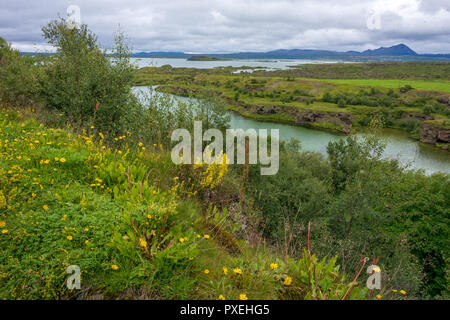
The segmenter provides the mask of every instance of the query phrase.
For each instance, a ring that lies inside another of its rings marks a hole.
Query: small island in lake
[[[192,56],[187,59],[187,61],[227,61],[231,59],[229,59],[219,58],[207,56],[200,55],[202,56]]]

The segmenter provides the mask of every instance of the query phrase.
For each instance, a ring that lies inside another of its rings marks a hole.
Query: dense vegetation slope
[[[157,146],[127,148],[132,135],[119,137],[115,146],[111,148],[103,145],[103,134],[92,127],[89,133],[74,136],[65,130],[44,127],[23,113],[0,109],[0,247],[0,299],[112,298],[189,299],[297,299],[310,298],[326,299],[365,298],[367,291],[342,280],[335,259],[321,262],[314,256],[310,257],[306,254],[299,260],[278,257],[269,250],[249,247],[247,242],[236,240],[232,233],[240,229],[224,211],[219,211],[214,207],[203,208],[197,201],[186,196],[186,188],[198,191],[218,186],[227,168],[217,168],[213,165],[198,169],[198,179],[190,184],[176,176],[180,170],[172,164],[169,154]],[[78,264],[82,271],[82,290],[72,292],[65,287],[67,267]]]

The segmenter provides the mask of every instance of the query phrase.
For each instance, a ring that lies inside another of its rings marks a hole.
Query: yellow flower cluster
[[[5,208],[6,208],[7,204],[6,203],[6,199],[4,195],[3,194],[2,190],[0,190],[0,209]]]
[[[229,161],[226,154],[220,154],[213,158],[210,153],[206,152],[207,157],[203,161],[202,163],[194,165],[194,169],[199,170],[197,169],[203,170],[202,169],[206,164],[206,169],[200,173],[200,186],[205,189],[215,189],[222,182],[224,177],[228,171],[228,165]]]
[[[4,221],[0,221],[0,228],[5,228],[6,226],[6,222]],[[2,229],[1,233],[4,234],[8,233],[8,229]]]
[[[140,246],[146,248],[147,246],[147,241],[144,239],[140,238],[139,241]]]
[[[292,278],[288,276],[287,276],[284,281],[284,285],[288,286],[292,284]]]

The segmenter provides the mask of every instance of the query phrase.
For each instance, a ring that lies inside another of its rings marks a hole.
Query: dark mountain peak
[[[377,49],[371,50],[367,50],[363,52],[362,51],[362,55],[375,56],[402,56],[413,55],[417,55],[417,53],[404,44],[399,44],[394,46],[388,47],[381,47]]]

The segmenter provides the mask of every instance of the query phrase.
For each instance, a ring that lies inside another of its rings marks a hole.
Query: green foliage
[[[40,83],[41,87],[41,97],[46,108],[66,114],[75,123],[84,124],[91,123],[106,133],[117,134],[124,131],[123,123],[126,119],[126,115],[134,110],[133,97],[131,93],[132,75],[133,69],[129,62],[130,50],[126,44],[124,36],[120,33],[116,36],[116,46],[110,59],[106,56],[106,52],[99,47],[96,36],[83,24],[80,29],[68,27],[64,19],[51,21],[43,30],[43,34],[50,44],[56,47],[57,51],[45,66],[45,71]]]
[[[344,279],[339,278],[339,266],[336,265],[337,260],[337,256],[327,261],[324,258],[321,262],[315,255],[309,257],[307,251],[303,250],[302,258],[297,261],[290,259],[287,263],[290,273],[296,275],[292,282],[302,285],[294,285],[285,287],[285,296],[291,299],[316,300],[337,300],[348,299],[352,300],[365,298],[368,292],[367,288],[354,287],[350,284],[344,283]]]
[[[399,91],[402,93],[406,93],[414,89],[409,85],[405,85],[401,87],[400,86]]]
[[[0,38],[0,49],[3,49],[7,47],[8,45],[7,41],[3,38],[1,36]]]
[[[38,76],[41,68],[40,67],[43,57],[39,56],[34,57],[27,55],[22,57],[19,51],[12,49],[4,39],[1,39],[0,48],[0,101],[9,105],[18,105],[27,106],[37,102],[36,95],[38,91]]]
[[[353,137],[330,143],[328,147],[328,160],[314,154],[297,152],[297,147],[283,146],[280,155],[280,170],[276,176],[261,178],[254,169],[250,170],[248,190],[251,194],[254,207],[259,209],[264,219],[263,227],[266,236],[284,252],[292,256],[300,255],[309,237],[311,248],[322,256],[339,255],[338,260],[343,269],[350,274],[356,274],[360,257],[379,258],[378,264],[383,270],[383,292],[403,289],[410,295],[425,298],[447,295],[448,245],[447,230],[449,209],[449,176],[442,174],[427,177],[422,172],[404,171],[396,161],[386,161],[381,158],[385,145],[373,135],[369,135],[364,139]],[[311,230],[309,235],[306,227],[311,221]],[[296,293],[305,296],[305,291]]]
[[[390,228],[397,233],[403,235],[412,251],[419,261],[425,277],[421,288],[425,295],[434,296],[445,295],[447,289],[447,275],[450,244],[448,234],[448,229],[450,213],[450,180],[447,174],[435,174],[429,178],[417,173],[409,172],[401,176],[389,186],[393,196],[387,201],[394,219]]]
[[[87,299],[95,297],[115,298],[216,299],[223,294],[229,299],[289,299],[300,298],[290,292],[291,287],[307,293],[312,282],[303,282],[304,274],[311,274],[311,265],[317,265],[316,286],[306,298],[315,298],[315,292],[332,292],[340,296],[342,289],[350,287],[333,262],[318,262],[315,256],[297,261],[291,258],[286,264],[271,252],[252,249],[244,242],[236,240],[234,234],[242,228],[228,212],[211,205],[204,214],[195,199],[182,200],[164,180],[177,181],[176,172],[166,153],[157,148],[143,152],[141,148],[123,149],[123,143],[118,141],[114,148],[106,148],[100,135],[73,135],[64,130],[49,129],[23,114],[1,109],[0,114],[0,238],[0,299]],[[66,268],[71,265],[79,265],[82,272],[82,291],[71,291],[66,288]],[[350,299],[365,299],[365,294],[351,294]],[[334,294],[316,296],[322,299],[335,299]],[[164,169],[167,165],[172,166],[171,170]]]
[[[86,136],[75,138],[61,130],[53,130],[37,125],[35,121],[26,121],[21,127],[14,118],[2,111],[0,133],[0,190],[5,203],[0,209],[0,220],[4,223],[0,237],[2,252],[0,256],[0,297],[7,299],[54,299],[74,296],[65,286],[66,270],[69,265],[79,265],[82,271],[83,284],[88,290],[84,297],[94,294],[96,290],[102,290],[104,295],[118,294],[126,289],[144,288],[148,285],[162,286],[177,273],[189,270],[192,258],[197,255],[194,232],[188,222],[194,213],[191,207],[184,207],[170,194],[160,191],[159,184],[151,173],[158,162],[146,161],[141,151],[129,150],[125,153],[114,152],[93,144],[91,138]],[[177,240],[182,237],[190,240],[182,243]],[[10,163],[9,157],[13,157],[14,162]]]
[[[359,138],[355,136],[350,136],[345,139],[341,139],[335,142],[330,142],[327,148],[327,150],[332,171],[331,177],[336,190],[341,190],[345,188],[346,184],[354,178],[360,171],[370,166],[374,161],[379,160],[384,149],[384,145],[378,141],[378,139],[374,136],[370,135],[363,138],[363,141],[359,141]]]
[[[229,128],[229,124],[231,117],[227,111],[223,101],[216,96],[214,92],[204,92],[200,97],[199,101],[194,105],[195,120],[202,121],[204,131],[211,128],[218,129],[222,131]]]
[[[405,119],[400,121],[399,123],[400,127],[404,128],[407,132],[418,134],[420,131],[422,127],[422,122],[418,120],[413,118],[408,118],[410,119]]]
[[[265,222],[264,229],[267,235],[274,239],[283,239],[288,225],[292,227],[301,222],[305,223],[314,216],[319,217],[323,214],[329,200],[326,195],[329,194],[329,181],[327,181],[330,173],[330,167],[325,163],[320,155],[313,153],[301,153],[294,151],[297,146],[294,140],[289,143],[280,151],[280,166],[278,174],[269,176],[260,176],[260,169],[256,166],[251,167],[249,175],[251,182],[248,187],[248,191],[257,201],[257,205],[260,209]]]

